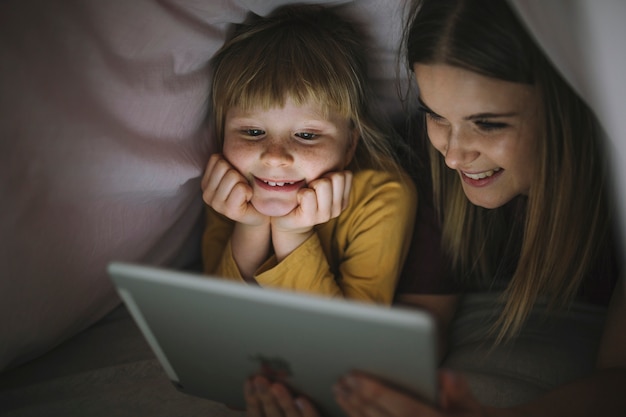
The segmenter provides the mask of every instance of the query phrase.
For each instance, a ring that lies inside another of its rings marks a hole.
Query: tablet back
[[[433,402],[436,395],[436,352],[434,323],[426,312],[376,306],[352,301],[331,299],[280,290],[262,288],[194,274],[125,263],[111,263],[108,271],[120,295],[172,382],[183,392],[217,401],[236,408],[244,408],[243,383],[248,376],[259,373],[284,382],[294,391],[307,395],[318,407],[322,415],[333,416],[343,415],[333,398],[331,387],[344,373],[355,369],[369,373]]]

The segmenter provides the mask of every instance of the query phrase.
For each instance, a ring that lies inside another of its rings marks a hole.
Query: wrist
[[[292,230],[283,230],[272,227],[271,236],[272,234],[272,243],[277,260],[279,262],[285,258],[295,250],[314,234],[315,232],[313,227],[303,228]]]
[[[234,260],[237,265],[242,276],[246,280],[250,280],[253,276],[256,269],[266,260],[270,253],[271,242],[271,236],[269,224],[253,226],[236,222],[231,238],[231,242],[232,252]]]

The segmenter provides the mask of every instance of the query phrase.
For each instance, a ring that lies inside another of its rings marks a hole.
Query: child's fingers
[[[314,221],[316,224],[327,221],[332,218],[333,208],[333,180],[328,177],[323,177],[309,183],[309,187],[314,191],[316,198],[316,207],[315,212],[309,212],[314,214]]]
[[[340,215],[341,213],[347,206],[351,188],[352,180],[352,173],[349,171],[343,171],[341,172],[333,173],[330,177],[333,189],[331,218],[334,218]]]
[[[230,164],[221,157],[221,155],[212,155],[208,166],[202,181],[203,197],[206,203],[210,204],[224,177],[232,168]]]
[[[263,414],[262,405],[260,401],[256,395],[256,392],[251,378],[246,380],[244,384],[244,397],[246,405],[246,413],[247,417],[264,417]]]
[[[262,415],[265,417],[283,417],[283,412],[278,402],[275,398],[270,388],[271,384],[265,377],[258,376],[253,379],[254,388],[257,396],[262,408]]]
[[[314,224],[315,217],[318,210],[318,198],[317,191],[311,188],[304,188],[299,190],[298,195],[298,202],[300,211],[304,217],[310,218],[311,219],[302,223],[309,223]]]
[[[230,187],[230,191],[224,200],[224,208],[226,213],[241,213],[245,212],[253,194],[252,189],[247,183],[237,181]],[[227,190],[226,186],[224,190]]]
[[[320,220],[327,221],[333,218],[338,217],[347,206],[351,189],[352,181],[352,173],[349,171],[343,171],[339,172],[332,172],[317,180],[312,182],[310,186],[318,193],[318,206],[325,208],[320,211]]]
[[[297,406],[294,398],[289,390],[284,385],[277,383],[272,384],[270,389],[273,395],[281,409],[285,417],[302,417],[302,413]]]
[[[201,180],[201,190],[205,190],[210,180],[213,176],[213,171],[218,161],[223,158],[220,154],[212,154],[209,159],[205,171]]]
[[[306,398],[301,396],[295,399],[296,406],[297,406],[301,413],[302,417],[320,417],[319,413],[312,403]]]
[[[241,198],[242,196],[246,202],[251,198],[252,190],[248,183],[239,172],[233,169],[230,169],[225,172],[217,185],[217,187],[213,192],[213,200],[209,204],[213,206],[215,209],[225,207],[232,206],[233,192],[237,189],[240,191],[236,194]],[[241,199],[233,202],[236,206],[240,206],[242,202]],[[246,200],[244,196],[249,196]]]
[[[210,172],[207,168],[206,182],[204,180],[203,197],[204,202],[219,212],[223,212],[228,207],[240,207],[243,201],[250,201],[252,190],[245,178],[224,159],[219,156],[215,158],[212,157],[210,163]],[[230,201],[233,196],[233,190],[240,189],[237,195],[240,200]]]

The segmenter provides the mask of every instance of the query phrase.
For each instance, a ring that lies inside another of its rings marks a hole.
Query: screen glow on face
[[[296,196],[299,189],[306,186],[311,181],[329,172],[343,170],[350,161],[354,151],[355,140],[349,119],[331,114],[325,115],[319,105],[312,103],[297,105],[289,98],[283,107],[255,108],[245,111],[238,108],[232,108],[226,113],[224,135],[224,156],[239,172],[247,178],[253,189],[252,203],[259,212],[271,216],[280,216],[288,213],[297,206]]]
[[[420,94],[420,108],[425,114],[428,135],[432,145],[443,157],[447,166],[457,172],[466,195],[473,204],[487,208],[500,207],[518,195],[528,195],[538,163],[537,156],[538,135],[537,98],[532,86],[489,78],[468,70],[442,64],[415,64],[414,70]]]

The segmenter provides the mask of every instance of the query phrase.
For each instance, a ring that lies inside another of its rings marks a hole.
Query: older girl
[[[406,32],[405,52],[419,89],[419,105],[430,143],[435,211],[441,228],[442,263],[438,274],[425,276],[419,272],[425,260],[411,256],[400,290],[402,301],[431,310],[439,321],[445,354],[445,340],[452,318],[463,320],[456,308],[462,294],[477,292],[498,292],[500,301],[492,307],[499,314],[491,327],[495,349],[502,344],[513,347],[535,307],[547,304],[543,318],[532,324],[545,327],[550,317],[576,303],[608,307],[593,371],[553,387],[541,396],[509,408],[486,407],[476,399],[464,377],[448,370],[440,373],[440,403],[435,408],[359,374],[349,375],[336,386],[339,402],[350,416],[613,416],[623,415],[626,408],[626,289],[620,276],[616,241],[611,228],[613,221],[600,126],[587,106],[564,81],[531,38],[505,0],[426,0],[415,3]],[[540,326],[526,332],[544,332]],[[578,346],[565,347],[575,351]]]

